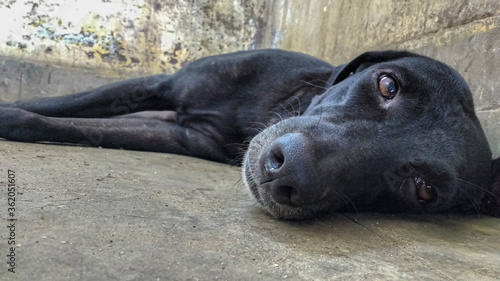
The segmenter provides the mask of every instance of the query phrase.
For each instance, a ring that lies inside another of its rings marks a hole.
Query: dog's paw
[[[10,140],[25,141],[28,136],[27,132],[39,126],[40,117],[36,114],[20,109],[3,107],[0,107],[0,138],[4,138]]]
[[[15,123],[16,116],[19,112],[18,111],[20,110],[17,110],[6,108],[2,102],[0,102],[0,137],[3,138],[9,139],[10,132],[13,128],[13,126]]]

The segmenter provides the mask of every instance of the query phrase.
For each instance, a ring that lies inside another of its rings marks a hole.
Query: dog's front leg
[[[152,151],[179,154],[197,157],[220,162],[227,162],[231,160],[224,150],[222,145],[216,141],[214,137],[207,133],[172,122],[157,119],[135,118],[60,118],[48,117],[19,109],[0,108],[0,137],[9,140],[27,142],[42,142],[71,143],[99,147],[146,151]]]
[[[1,102],[0,106],[10,108],[16,108],[43,115],[53,117],[68,117],[91,118],[107,117],[127,114],[140,111],[149,110],[170,110],[176,108],[166,100],[163,91],[167,87],[169,76],[161,74],[162,75],[151,76],[127,80],[104,86],[90,91],[57,97],[43,98],[21,101],[10,103]]]

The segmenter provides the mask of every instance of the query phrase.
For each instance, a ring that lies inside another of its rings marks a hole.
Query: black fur
[[[496,196],[489,189],[498,185],[498,169],[492,169],[491,152],[474,110],[471,93],[461,76],[449,67],[432,59],[406,52],[390,51],[365,53],[347,64],[336,67],[307,55],[277,50],[261,50],[235,53],[199,59],[172,75],[160,75],[129,80],[75,95],[0,104],[0,137],[15,141],[77,143],[113,148],[177,153],[237,165],[246,150],[243,162],[243,178],[253,195],[272,215],[282,218],[296,219],[312,217],[327,211],[348,209],[402,212],[483,211],[486,204],[488,210],[495,210]],[[393,94],[381,93],[381,88],[388,89]]]

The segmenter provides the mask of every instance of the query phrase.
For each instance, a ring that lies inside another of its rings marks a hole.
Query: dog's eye
[[[398,90],[398,85],[396,81],[392,78],[391,77],[386,75],[383,75],[379,77],[378,81],[378,85],[380,93],[384,98],[388,99],[392,99],[397,93],[399,89]]]

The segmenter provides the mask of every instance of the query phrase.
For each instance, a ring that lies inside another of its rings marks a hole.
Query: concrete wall
[[[0,16],[3,22],[8,24],[0,29],[0,53],[5,56],[43,64],[47,63],[66,67],[85,68],[114,76],[123,72],[156,73],[163,71],[170,73],[181,68],[184,64],[199,57],[222,52],[222,50],[231,51],[252,48],[252,40],[257,30],[256,25],[261,20],[259,11],[262,7],[253,2],[226,0],[185,1],[129,0],[47,0],[33,1],[11,0],[0,2]]]
[[[269,21],[262,40],[263,45],[304,52],[324,59],[334,64],[341,64],[367,50],[405,49],[435,58],[448,64],[460,72],[468,83],[474,95],[477,112],[486,132],[495,156],[500,157],[500,1],[496,0],[370,0],[319,0],[311,1],[289,0],[278,0],[269,7]]]
[[[14,0],[0,1],[0,17],[4,23],[0,35],[0,99],[11,100],[36,96],[54,96],[88,89],[124,78],[161,72],[172,73],[188,62],[204,56],[248,49],[273,47],[304,52],[324,59],[334,64],[341,64],[367,50],[405,49],[436,58],[456,68],[466,79],[475,95],[476,107],[496,156],[500,155],[500,25],[500,0],[370,0],[316,0],[312,1],[292,0],[267,1],[263,0],[181,0],[177,1],[141,0],[48,0],[30,1]]]
[[[0,99],[13,100],[39,96],[55,96],[88,89],[128,77],[161,73],[173,73],[187,63],[203,56],[228,52],[255,48],[263,19],[265,4],[261,1],[229,0],[49,0],[25,1],[21,0],[0,1],[0,16],[3,25],[0,29]]]

